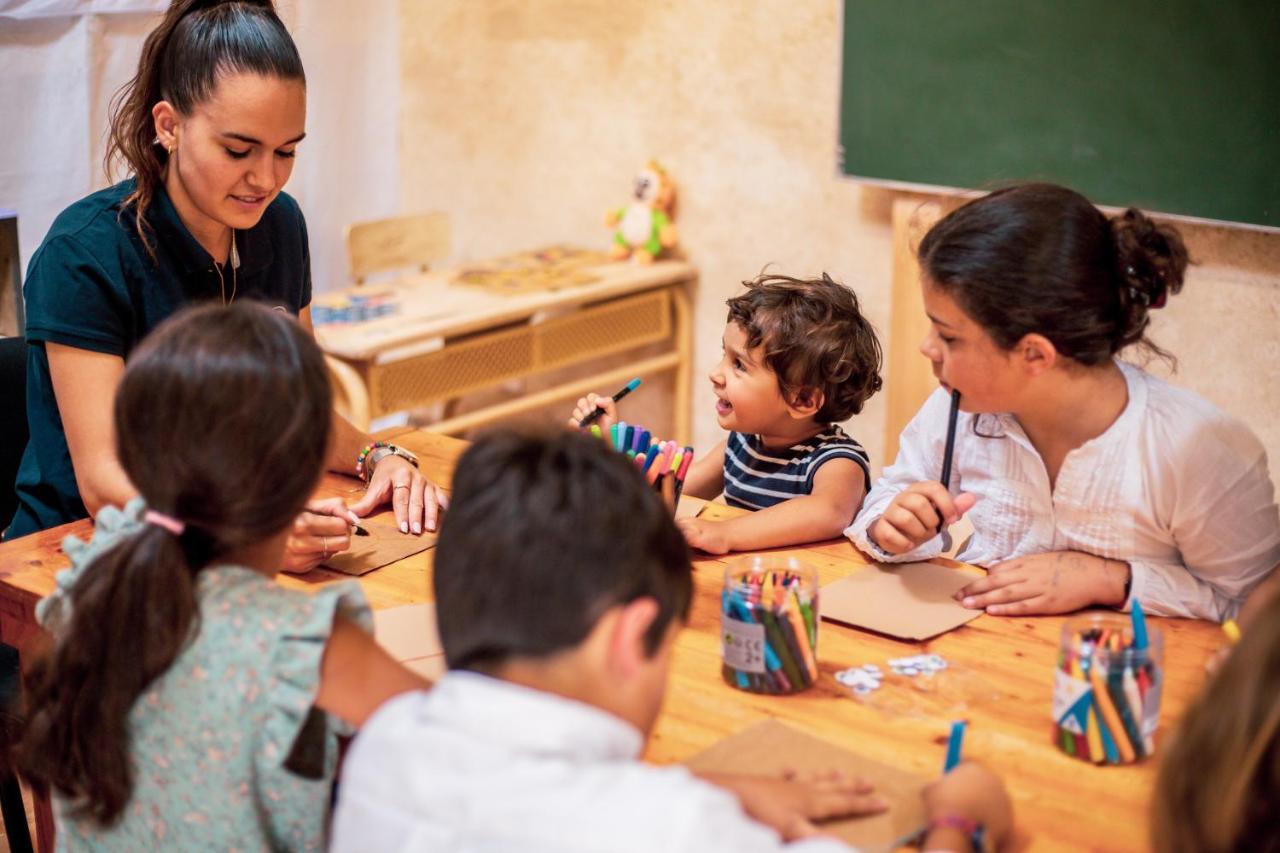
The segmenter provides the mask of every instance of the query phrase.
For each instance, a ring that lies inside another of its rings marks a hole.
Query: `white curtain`
[[[103,168],[109,99],[134,73],[142,42],[168,4],[166,0],[0,0],[0,207],[18,210],[23,271],[56,215],[69,204],[108,183]],[[316,291],[340,288],[345,280],[344,226],[353,221],[394,215],[399,212],[398,171],[399,50],[397,0],[299,0],[279,5],[281,16],[294,34],[308,75],[308,131],[287,190],[298,198],[308,222]]]

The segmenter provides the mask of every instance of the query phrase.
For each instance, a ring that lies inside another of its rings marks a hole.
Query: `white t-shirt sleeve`
[[[854,522],[844,532],[861,551],[877,560],[887,562],[902,562],[926,560],[938,556],[943,550],[942,536],[934,536],[913,550],[899,555],[891,555],[881,549],[870,537],[869,529],[883,514],[895,497],[914,483],[939,480],[945,447],[945,436],[951,397],[942,389],[938,389],[927,400],[900,435],[898,453],[893,464],[885,469],[866,498]],[[953,464],[949,491],[954,495],[961,491],[959,466]],[[957,428],[957,445],[960,438],[960,424]],[[961,424],[966,416],[961,415]]]

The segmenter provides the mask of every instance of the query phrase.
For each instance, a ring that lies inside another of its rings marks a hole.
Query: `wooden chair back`
[[[349,274],[357,285],[362,284],[372,274],[395,269],[414,268],[425,270],[433,263],[447,256],[450,244],[450,224],[447,214],[437,212],[356,223],[347,226],[345,236],[348,253]]]

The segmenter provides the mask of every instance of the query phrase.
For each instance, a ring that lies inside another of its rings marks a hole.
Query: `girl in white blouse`
[[[899,456],[871,491],[847,535],[871,556],[888,561],[922,560],[942,552],[940,531],[967,512],[975,532],[957,557],[990,570],[956,594],[965,606],[1000,615],[1063,613],[1095,604],[1126,608],[1137,598],[1149,614],[1218,619],[1233,616],[1248,593],[1280,563],[1280,520],[1263,447],[1250,430],[1203,399],[1115,359],[1130,344],[1166,356],[1144,337],[1149,312],[1181,289],[1188,256],[1178,231],[1131,209],[1109,220],[1078,193],[1055,185],[1029,184],[1003,190],[966,204],[935,224],[919,246],[924,302],[933,327],[921,346],[941,384],[901,435]],[[961,393],[950,488],[939,483],[951,393]]]

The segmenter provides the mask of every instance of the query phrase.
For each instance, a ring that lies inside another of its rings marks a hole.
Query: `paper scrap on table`
[[[984,611],[967,609],[953,598],[954,593],[974,580],[976,576],[953,568],[932,563],[903,563],[899,564],[872,564],[858,569],[846,577],[821,588],[821,618],[903,639],[924,640],[957,628],[979,616]]]
[[[822,822],[819,829],[864,851],[888,851],[899,847],[924,827],[926,818],[921,792],[928,782],[924,777],[862,756],[774,720],[765,720],[723,740],[685,762],[691,770],[706,772],[778,775],[790,769],[801,774],[833,770],[871,781],[876,793],[890,802],[889,810],[880,814]]]
[[[424,532],[420,535],[400,533],[391,513],[384,513],[375,518],[364,518],[359,524],[370,533],[368,537],[352,535],[348,550],[335,554],[323,562],[321,566],[352,575],[361,575],[431,548],[436,544],[437,534]]]
[[[438,636],[435,605],[431,603],[406,605],[374,611],[375,640],[394,658],[416,673],[431,680],[438,680],[446,670],[444,652]]]

